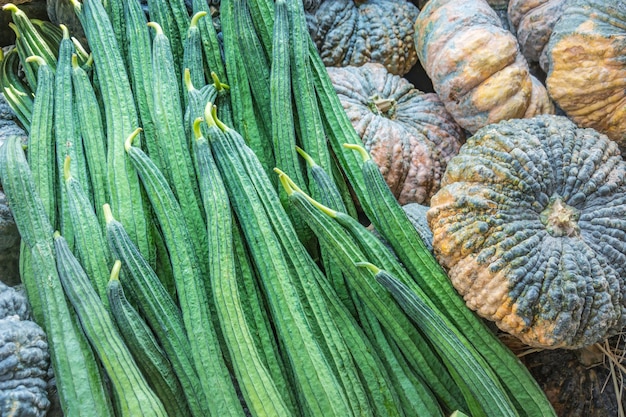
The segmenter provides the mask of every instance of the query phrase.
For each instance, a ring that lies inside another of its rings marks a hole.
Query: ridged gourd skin
[[[485,125],[512,118],[528,118],[539,114],[554,113],[554,108],[543,85],[529,71],[528,63],[520,51],[515,36],[503,27],[499,17],[485,0],[430,0],[421,11],[415,23],[414,39],[419,60],[432,81],[433,87],[449,112],[462,127],[472,133]]]
[[[358,66],[368,62],[382,63],[392,74],[405,75],[417,62],[413,39],[413,24],[419,12],[418,7],[406,0],[325,0],[316,6],[312,3],[306,14],[309,32],[317,47],[325,66],[333,67]]]
[[[579,128],[564,116],[542,115],[534,118],[505,121],[485,127],[468,139],[457,156],[452,159],[442,180],[442,189],[432,198],[427,217],[432,232],[435,256],[448,273],[453,284],[471,309],[530,346],[545,348],[580,348],[603,340],[620,331],[626,323],[626,165],[615,143],[592,129]]]
[[[546,84],[550,95],[557,105],[579,126],[593,128],[605,134],[619,144],[623,153],[626,149],[626,1],[622,0],[609,1],[601,0],[569,0],[561,17],[554,27],[547,49],[549,71],[547,75]]]
[[[47,390],[48,372],[50,361],[47,339],[43,329],[32,320],[27,300],[24,295],[15,289],[0,282],[0,416],[24,416],[41,417],[45,416],[50,405]]]
[[[510,0],[507,12],[511,30],[516,36],[522,53],[529,63],[538,63],[541,69],[546,73],[548,69],[546,51],[545,49],[550,38],[554,26],[562,14],[566,0]]]
[[[369,63],[358,67],[351,66],[345,67],[327,68],[332,83],[351,122],[400,204],[417,203],[426,203],[437,190],[448,160],[457,153],[465,138],[465,134],[447,111],[435,93],[425,93],[417,89],[404,78],[390,73],[382,64]]]

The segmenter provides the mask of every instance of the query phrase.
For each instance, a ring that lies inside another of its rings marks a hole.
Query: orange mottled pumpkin
[[[548,69],[546,84],[551,97],[575,123],[583,127],[591,127],[604,133],[619,144],[622,152],[626,151],[626,0],[570,0],[566,4],[561,17],[555,25],[547,47]]]
[[[415,23],[415,40],[417,54],[436,91],[447,109],[461,126],[472,133],[488,124],[507,119],[529,117],[539,114],[552,113],[554,109],[542,84],[530,74],[527,62],[520,51],[515,36],[503,27],[499,17],[492,7],[484,0],[430,0],[421,11]]]
[[[326,68],[341,102],[356,131],[360,136],[394,194],[401,204],[416,203],[427,203],[431,195],[438,190],[440,179],[446,167],[447,161],[457,153],[465,137],[464,132],[445,109],[443,105],[435,93],[423,93],[402,77],[392,74],[381,64],[371,63],[358,67],[344,67]]]

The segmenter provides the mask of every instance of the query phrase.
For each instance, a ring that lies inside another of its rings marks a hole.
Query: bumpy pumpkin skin
[[[558,105],[578,126],[595,128],[619,143],[622,152],[626,151],[626,1],[572,0],[567,3],[562,16],[556,24],[547,47],[547,53],[549,69],[546,81],[549,94]]]
[[[578,348],[598,342],[622,330],[626,322],[626,166],[615,143],[592,129],[579,128],[564,116],[542,115],[534,118],[505,121],[485,127],[470,138],[448,165],[439,192],[432,197],[427,219],[433,234],[433,246],[437,259],[448,271],[450,279],[469,307],[527,345],[545,348]]]
[[[565,0],[511,0],[509,4],[507,13],[511,29],[516,35],[522,53],[528,62],[539,63],[540,68],[547,73],[547,60],[545,48],[550,38],[554,26],[562,14],[565,4]]]
[[[485,0],[430,0],[421,11],[415,24],[415,44],[419,59],[433,83],[433,87],[450,113],[461,126],[472,133],[485,125],[508,119],[528,117],[544,113],[553,113],[554,109],[542,84],[530,74],[527,62],[519,50],[515,35],[503,28],[498,16]]]
[[[419,12],[418,7],[406,0],[324,0],[316,7],[311,7],[307,12],[307,18],[310,34],[316,45],[325,65],[331,67],[358,66],[368,62],[382,63],[392,74],[404,75],[414,66],[417,61],[413,40],[413,24]]]
[[[417,203],[427,203],[433,193],[439,189],[440,180],[449,159],[456,154],[465,138],[464,132],[446,111],[435,93],[424,93],[416,89],[406,79],[388,72],[381,64],[370,63],[359,67],[339,67],[327,69],[340,100],[355,129],[363,141],[365,147],[379,167],[387,183],[398,200],[400,204]]]

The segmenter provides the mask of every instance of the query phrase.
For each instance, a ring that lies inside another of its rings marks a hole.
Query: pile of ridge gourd
[[[475,0],[412,2],[396,0],[347,1],[227,0],[157,1],[123,0],[71,0],[73,16],[82,25],[83,44],[66,26],[31,20],[13,3],[2,8],[12,15],[17,44],[0,61],[0,88],[29,137],[11,136],[0,149],[0,180],[21,236],[20,272],[33,317],[8,313],[0,320],[25,326],[24,334],[4,335],[5,347],[29,333],[33,361],[0,361],[0,415],[46,415],[44,368],[50,363],[65,416],[348,416],[557,416],[556,412],[531,374],[482,319],[486,318],[530,347],[578,349],[617,334],[626,324],[626,194],[624,65],[626,50],[626,3],[591,0],[528,2]],[[435,92],[423,92],[403,78],[419,60]],[[429,231],[416,229],[401,205],[421,203]],[[219,8],[219,34],[209,8]],[[0,347],[0,354],[27,358],[16,351]],[[9,382],[24,379],[18,393]]]

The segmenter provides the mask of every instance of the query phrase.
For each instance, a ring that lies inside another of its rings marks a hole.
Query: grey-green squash
[[[438,261],[448,272],[450,279],[469,307],[527,345],[545,348],[580,348],[603,340],[621,331],[626,323],[626,165],[615,143],[593,129],[579,128],[564,116],[541,115],[533,118],[505,121],[482,128],[471,137],[449,163],[439,192],[433,196],[427,218],[433,234],[433,247]]]
[[[323,1],[308,1],[306,14],[310,34],[316,45],[325,66],[358,66],[368,62],[382,63],[392,74],[404,75],[416,64],[417,57],[413,43],[413,24],[420,10],[414,4],[406,0],[327,0]]]

